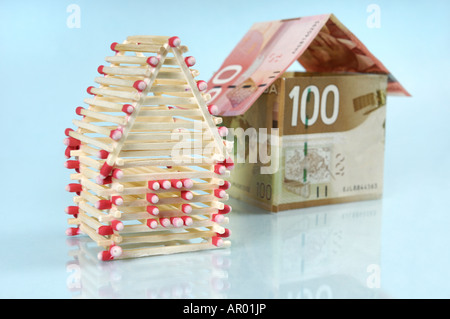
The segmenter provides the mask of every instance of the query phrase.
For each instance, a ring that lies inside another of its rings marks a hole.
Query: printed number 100
[[[257,197],[262,199],[271,200],[272,190],[272,188],[270,184],[264,185],[266,184],[262,183],[257,182],[256,187]]]
[[[329,125],[333,124],[337,119],[339,111],[339,91],[336,85],[331,84],[326,86],[321,95],[318,88],[314,85],[310,85],[304,89],[301,95],[301,101],[300,98],[300,86],[294,86],[292,90],[290,91],[289,96],[293,101],[291,125],[293,127],[297,126],[299,109],[299,103],[300,105],[300,118],[302,123],[306,126],[306,105],[309,100],[308,95],[312,94],[314,102],[312,116],[308,116],[308,126],[312,125],[317,121],[320,112],[321,119],[324,124]],[[327,114],[327,100],[329,93],[333,93],[334,97],[333,110],[329,118]]]

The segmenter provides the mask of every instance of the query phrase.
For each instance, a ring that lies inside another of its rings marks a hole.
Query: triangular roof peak
[[[411,96],[388,70],[366,47],[363,43],[332,14],[319,15],[282,20],[255,23],[240,41],[208,83],[208,91],[212,96],[212,102],[218,105],[222,115],[236,115],[244,113],[261,94],[267,86],[271,84],[297,60],[308,72],[342,72],[379,73],[388,75],[388,94],[407,96]],[[240,102],[230,101],[233,97],[230,90],[241,87]]]
[[[186,46],[182,46],[178,37],[148,36],[130,36],[122,43],[113,43],[110,48],[116,52],[115,56],[105,57],[110,66],[100,66],[97,71],[105,76],[94,78],[99,87],[90,86],[87,91],[95,97],[84,100],[86,104],[91,105],[90,109],[77,108],[77,112],[84,117],[92,117],[101,122],[110,120],[118,125],[109,132],[110,127],[98,126],[88,121],[74,120],[74,124],[80,128],[82,132],[71,132],[71,136],[97,146],[107,151],[108,155],[104,164],[105,172],[104,176],[108,176],[107,167],[110,171],[114,165],[124,155],[131,156],[134,145],[143,146],[135,142],[141,140],[147,144],[150,151],[162,146],[157,137],[168,147],[167,139],[172,140],[178,132],[172,130],[180,130],[179,135],[200,130],[208,133],[208,138],[213,144],[215,161],[227,159],[227,150],[216,126],[221,120],[211,115],[211,110],[205,102],[210,98],[208,94],[202,93],[206,88],[206,81],[194,80],[199,71],[190,68],[195,62],[194,57],[183,57],[183,53],[188,50]],[[113,141],[105,145],[100,139],[82,135],[83,132],[110,136]],[[124,118],[116,118],[107,114],[108,111],[121,110],[128,115]],[[127,143],[132,137],[135,143]],[[141,148],[140,153],[145,154]]]

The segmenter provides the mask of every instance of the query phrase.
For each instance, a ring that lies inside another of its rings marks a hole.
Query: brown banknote
[[[255,23],[226,59],[220,68],[208,82],[208,92],[212,97],[211,103],[215,104],[219,107],[221,115],[230,116],[242,114],[248,109],[267,87],[271,84],[297,60],[308,72],[344,72],[379,73],[388,75],[388,94],[409,96],[409,94],[380,61],[370,53],[368,49],[332,14],[321,15],[284,20]]]

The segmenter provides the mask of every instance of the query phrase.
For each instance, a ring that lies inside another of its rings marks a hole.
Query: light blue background
[[[414,97],[410,98],[388,98],[384,197],[382,204],[381,250],[382,288],[386,295],[396,298],[450,297],[449,252],[450,209],[448,203],[450,192],[449,58],[450,3],[446,1],[194,1],[74,1],[0,1],[0,82],[1,104],[0,198],[1,205],[0,240],[0,297],[51,298],[72,297],[66,283],[68,275],[66,263],[69,259],[64,231],[67,226],[64,208],[71,203],[72,196],[64,191],[69,172],[64,168],[64,129],[71,126],[75,107],[81,105],[103,59],[111,53],[109,45],[135,34],[178,35],[197,59],[196,67],[201,73],[200,78],[207,81],[254,22],[327,13],[334,13],[385,65]],[[366,23],[369,13],[365,10],[371,2],[379,5],[381,12],[381,28],[368,28]],[[81,28],[68,28],[66,22],[69,14],[66,9],[71,2],[81,7]],[[291,214],[303,214],[299,211],[276,215],[259,213],[257,221],[272,223]],[[245,297],[261,296],[249,286]],[[238,211],[234,223],[246,219]],[[237,257],[240,245],[233,245],[231,250]],[[245,278],[246,274],[232,272],[233,276]],[[273,239],[267,236],[260,239],[269,243]],[[243,235],[236,234],[238,244]]]

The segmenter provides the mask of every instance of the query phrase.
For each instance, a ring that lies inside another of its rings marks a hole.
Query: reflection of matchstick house
[[[110,47],[116,54],[105,59],[111,66],[100,66],[97,71],[104,76],[95,78],[98,88],[89,87],[88,91],[94,98],[84,99],[89,108],[78,107],[75,112],[83,118],[72,121],[77,129],[66,129],[66,167],[77,170],[70,178],[75,181],[67,186],[67,190],[77,194],[74,198],[75,206],[69,206],[65,211],[74,217],[68,220],[73,227],[67,230],[68,235],[86,234],[104,250],[98,255],[101,260],[119,259],[227,247],[231,243],[225,239],[231,233],[220,224],[227,224],[228,219],[225,215],[232,207],[221,203],[229,197],[225,191],[230,184],[222,179],[228,176],[233,164],[227,155],[230,145],[222,138],[227,131],[225,127],[215,127],[221,123],[221,118],[213,116],[217,111],[215,106],[205,104],[210,95],[202,93],[206,88],[206,82],[194,80],[199,71],[188,68],[196,63],[193,57],[182,57],[187,47],[180,45],[179,37],[145,36],[131,36],[122,44],[115,43]]]
[[[161,298],[165,299],[180,298],[225,298],[229,292],[230,286],[228,274],[231,263],[228,250],[213,250],[199,254],[175,254],[161,258],[146,258],[136,259],[131,262],[102,263],[97,260],[96,255],[99,250],[88,237],[72,237],[67,240],[70,247],[69,254],[73,259],[69,260],[65,266],[68,273],[66,284],[73,298],[81,299],[102,298],[139,298],[152,299]]]

